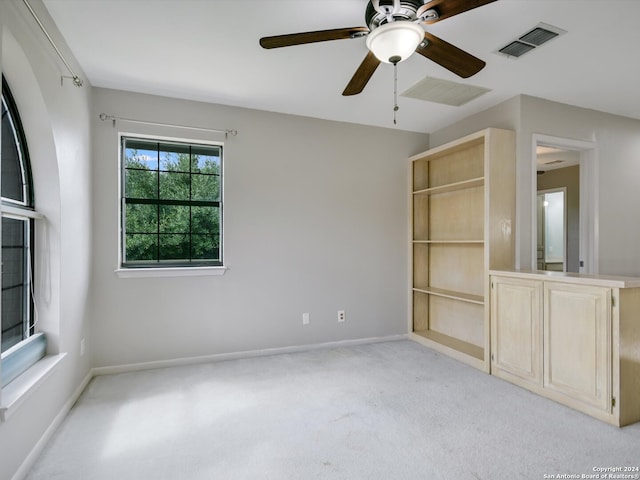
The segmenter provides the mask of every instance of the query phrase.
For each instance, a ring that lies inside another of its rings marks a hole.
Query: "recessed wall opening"
[[[597,185],[595,181],[597,151],[594,143],[540,135],[533,135],[533,156],[532,241],[532,265],[535,269],[582,273],[598,273],[597,251]],[[559,215],[551,214],[557,221],[549,222],[549,200],[545,195],[563,191],[562,206],[554,205],[555,213],[563,213],[561,221]]]

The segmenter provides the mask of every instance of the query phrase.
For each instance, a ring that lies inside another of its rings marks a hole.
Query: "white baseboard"
[[[60,411],[56,416],[47,429],[32,449],[12,478],[12,480],[23,480],[29,472],[42,452],[47,443],[66,417],[69,412],[93,377],[94,373],[90,370],[73,393],[65,403]]]
[[[322,349],[327,349],[392,341],[403,340],[408,338],[408,334],[401,334],[381,337],[374,337],[350,340],[345,340],[315,344],[264,349],[193,357],[187,357],[175,359],[147,362],[101,367],[94,368],[92,371],[94,375],[107,375],[162,368],[231,360],[301,352]]]

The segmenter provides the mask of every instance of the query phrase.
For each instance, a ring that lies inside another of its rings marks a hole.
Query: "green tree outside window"
[[[222,147],[218,145],[209,145],[159,141],[138,138],[122,137],[123,176],[122,219],[123,267],[222,265],[221,237],[222,203]]]

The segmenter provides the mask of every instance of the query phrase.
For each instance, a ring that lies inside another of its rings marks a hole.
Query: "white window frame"
[[[118,247],[117,267],[113,270],[119,278],[138,278],[204,276],[219,276],[224,274],[228,268],[224,263],[225,242],[224,201],[225,190],[224,186],[225,156],[224,142],[162,135],[153,135],[135,132],[119,132],[117,148],[118,152],[117,172],[118,184],[118,193],[117,197],[118,205],[117,213],[118,217],[117,243]],[[133,266],[123,267],[124,249],[122,220],[123,212],[123,174],[124,164],[122,144],[123,137],[130,138],[136,138],[161,142],[173,142],[200,145],[218,146],[222,148],[223,155],[221,165],[220,183],[221,187],[221,211],[220,220],[221,230],[220,247],[223,254],[222,265],[210,266],[195,265],[191,266],[161,266],[155,267],[151,266],[137,267]]]
[[[4,197],[0,203],[0,213],[2,217],[12,218],[23,221],[29,221],[29,234],[26,239],[27,265],[26,265],[29,288],[27,293],[33,306],[31,312],[27,312],[29,323],[26,338],[9,348],[1,355],[2,363],[7,362],[12,365],[12,371],[9,382],[0,389],[0,421],[6,421],[25,401],[28,396],[51,374],[66,355],[60,354],[46,355],[46,334],[38,329],[37,303],[33,291],[34,282],[33,261],[32,254],[34,246],[31,239],[37,237],[36,224],[45,217],[35,210],[31,203],[34,193],[27,190],[28,186],[25,180],[29,180],[24,157],[20,162],[23,181],[23,190],[22,201]],[[19,144],[19,155],[23,156],[26,146],[19,143],[25,141],[24,132],[16,130],[14,114],[19,118],[18,106],[14,104],[15,110],[11,109],[4,99],[4,87],[3,89],[3,103],[10,114],[11,126],[14,136]],[[30,162],[28,156],[25,161]],[[43,359],[38,356],[44,354]],[[3,76],[3,88],[5,82]]]
[[[21,170],[22,186],[22,201],[6,197],[0,197],[0,216],[23,221],[29,221],[29,233],[25,241],[25,249],[27,253],[27,262],[26,269],[27,281],[29,286],[28,295],[31,301],[27,301],[27,317],[29,321],[26,337],[22,340],[7,350],[17,350],[21,344],[28,342],[29,338],[37,333],[37,311],[33,294],[33,274],[31,237],[35,235],[35,223],[30,220],[43,219],[42,215],[33,209],[36,207],[30,206],[30,198],[28,188],[29,179],[28,174],[25,170],[25,160],[23,156],[26,146],[20,144],[21,140],[27,142],[23,137],[23,133],[16,129],[14,114],[20,116],[14,101],[15,113],[4,98],[4,87],[5,81],[3,76],[3,86],[2,103],[9,114],[8,118],[13,136],[18,144],[18,153],[20,157],[19,165]],[[9,90],[9,97],[12,97]],[[33,198],[33,191],[30,196]]]

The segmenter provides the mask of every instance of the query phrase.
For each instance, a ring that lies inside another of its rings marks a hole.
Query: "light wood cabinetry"
[[[544,309],[543,322],[544,340],[543,349],[545,361],[544,368],[544,387],[576,401],[603,411],[609,411],[612,402],[611,381],[611,289],[605,287],[544,282]]]
[[[530,272],[494,271],[491,276],[491,373],[552,399],[615,425],[621,426],[640,421],[640,300],[640,279],[605,276],[588,276],[555,272]]]
[[[489,341],[488,274],[489,268],[512,268],[514,260],[514,242],[512,230],[515,206],[515,132],[498,129],[487,129],[458,140],[411,157],[412,165],[413,226],[412,233],[412,301],[411,336],[418,341],[478,368],[489,371]]]
[[[491,296],[491,314],[492,372],[498,374],[502,372],[509,376],[514,376],[527,382],[542,384],[543,367],[541,346],[542,344],[542,326],[541,321],[543,292],[541,282],[525,279],[492,277]]]

